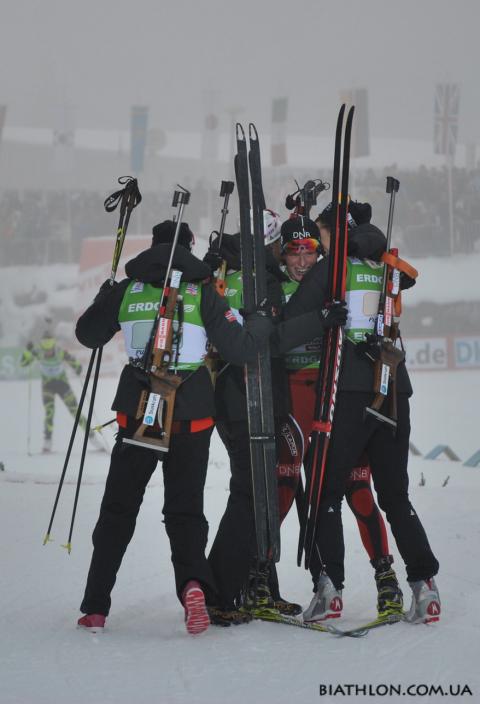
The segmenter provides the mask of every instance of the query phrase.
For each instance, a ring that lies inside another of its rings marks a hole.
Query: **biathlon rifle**
[[[221,249],[225,226],[226,218],[229,212],[228,207],[230,195],[234,192],[234,182],[230,181],[221,181],[220,197],[224,199],[221,214],[221,219],[219,231],[213,231],[210,236],[210,252],[218,257],[219,264],[215,278],[215,286],[218,293],[223,297],[225,292],[225,280],[227,268],[227,261],[221,257]],[[211,239],[216,235],[216,240]]]
[[[366,414],[372,415],[382,422],[388,424],[395,433],[397,425],[397,399],[396,382],[398,365],[405,361],[405,354],[399,331],[399,322],[401,311],[401,283],[402,273],[414,280],[419,274],[410,264],[398,258],[398,249],[390,247],[394,212],[395,196],[399,189],[399,181],[391,176],[387,177],[386,192],[390,194],[390,200],[387,229],[387,241],[386,252],[381,256],[384,267],[382,286],[374,334],[367,336],[368,356],[375,361],[374,372],[374,398],[372,404],[365,409]],[[380,411],[387,397],[389,402],[388,415]]]
[[[308,180],[302,189],[296,180],[297,190],[293,193],[286,196],[285,207],[289,210],[293,210],[295,215],[302,215],[306,217],[310,217],[310,210],[317,202],[318,195],[322,192],[330,188],[330,184],[319,179]]]
[[[172,358],[174,345],[178,349],[180,330],[174,331],[173,323],[177,304],[182,302],[179,294],[182,272],[173,268],[173,259],[177,244],[185,205],[189,203],[190,192],[179,185],[180,190],[175,191],[172,206],[178,208],[176,219],[176,228],[158,309],[139,368],[148,376],[149,388],[141,391],[136,417],[139,424],[132,438],[124,438],[124,442],[163,452],[168,452],[170,441],[176,392],[182,381],[181,377],[169,369],[175,363]]]

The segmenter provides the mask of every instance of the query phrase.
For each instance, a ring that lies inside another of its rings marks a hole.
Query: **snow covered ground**
[[[52,531],[53,543],[42,546],[61,470],[72,419],[58,406],[53,448],[58,451],[49,457],[40,455],[42,412],[38,381],[31,382],[31,415],[28,419],[28,381],[1,383],[0,459],[6,467],[0,474],[0,511],[3,540],[0,585],[2,620],[0,654],[0,704],[95,704],[105,702],[145,704],[187,704],[323,702],[355,699],[354,695],[320,696],[319,685],[433,685],[470,687],[473,701],[480,701],[477,649],[480,633],[477,603],[480,585],[478,504],[480,469],[467,468],[458,463],[412,458],[410,468],[412,499],[424,523],[442,566],[438,581],[444,608],[441,624],[429,627],[400,624],[374,631],[362,639],[340,639],[334,636],[260,622],[224,629],[211,627],[203,636],[189,637],[184,629],[182,611],[176,599],[167,539],[161,522],[162,478],[157,470],[149,486],[134,536],[119,574],[106,633],[96,637],[74,628],[91,552],[90,534],[96,519],[108,464],[107,454],[89,452],[70,555],[60,546],[67,540],[79,455],[76,448]],[[480,372],[414,374],[413,441],[425,452],[440,441],[452,445],[464,460],[480,447],[477,429]],[[376,595],[372,572],[351,516],[346,508],[347,578],[344,615],[339,625],[352,626],[374,616]],[[295,566],[297,519],[293,510],[282,530],[282,559],[278,568],[283,596],[307,605],[312,590],[308,574]],[[228,467],[223,446],[214,434],[206,494],[206,512],[213,537],[227,499]],[[109,420],[114,381],[101,378],[96,409],[100,420]],[[421,687],[417,694],[393,694],[389,699],[441,701],[440,693],[428,696]],[[409,600],[403,565],[398,557],[395,565]],[[377,695],[359,692],[358,700],[375,701],[385,690],[380,688]],[[28,426],[32,454],[27,455]],[[422,471],[427,485],[418,486]],[[111,445],[113,435],[107,430],[105,434]]]

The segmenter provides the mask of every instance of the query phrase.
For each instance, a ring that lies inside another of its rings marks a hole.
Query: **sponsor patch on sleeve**
[[[144,287],[144,283],[140,281],[136,281],[133,285],[131,289],[131,293],[139,293],[143,291]]]

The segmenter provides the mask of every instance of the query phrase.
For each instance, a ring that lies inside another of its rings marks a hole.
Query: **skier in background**
[[[82,371],[82,365],[66,350],[60,346],[50,329],[46,329],[37,345],[29,341],[20,359],[20,366],[25,368],[34,363],[38,364],[41,373],[42,399],[45,413],[44,420],[44,437],[42,453],[51,453],[55,411],[55,395],[59,396],[72,416],[76,416],[78,405],[77,401],[66,374],[66,364],[79,376]],[[89,438],[96,449],[104,450],[103,445],[92,431]],[[85,430],[86,420],[82,415],[78,424]]]

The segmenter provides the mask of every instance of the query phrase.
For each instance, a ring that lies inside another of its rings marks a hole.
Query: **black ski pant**
[[[216,604],[224,608],[233,608],[238,601],[241,591],[248,581],[250,569],[254,563],[257,553],[250,450],[248,424],[246,421],[217,421],[216,427],[229,456],[231,473],[229,498],[210,552],[208,560],[213,572],[217,588],[217,597]],[[270,588],[273,599],[278,600],[280,596],[275,564],[271,563],[270,568]]]
[[[316,539],[326,572],[337,589],[342,589],[344,580],[344,547],[341,506],[349,474],[363,452],[367,452],[379,505],[385,513],[400,553],[406,565],[407,580],[414,581],[430,578],[438,572],[439,564],[431,549],[424,529],[409,500],[407,471],[410,429],[409,400],[407,394],[398,394],[398,422],[396,435],[388,426],[370,416],[364,417],[364,408],[373,401],[373,393],[344,391],[338,393],[335,415],[319,509],[316,532]]]
[[[219,605],[224,608],[232,608],[248,578],[249,570],[256,552],[256,542],[249,438],[248,425],[246,421],[217,421],[216,428],[229,455],[231,475],[230,484],[230,492],[226,508],[219,525],[208,559],[213,572],[218,593]]]
[[[137,515],[143,500],[144,492],[159,459],[163,461],[164,499],[163,511],[165,526],[170,542],[177,594],[180,600],[183,588],[188,580],[195,579],[201,583],[207,594],[214,589],[213,577],[205,555],[208,533],[208,524],[203,512],[203,495],[208,462],[210,440],[212,428],[194,433],[184,432],[173,435],[169,452],[165,456],[152,450],[124,443],[120,432],[112,452],[110,467],[100,511],[100,515],[92,536],[94,548],[84,597],[80,609],[84,613],[97,613],[108,615],[111,603],[111,593],[126,549],[134,533]]]

